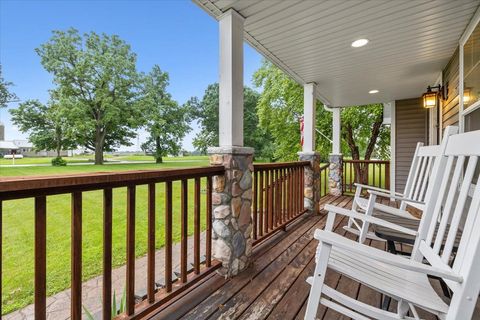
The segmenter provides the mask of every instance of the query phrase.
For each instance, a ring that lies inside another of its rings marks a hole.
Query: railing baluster
[[[261,238],[263,236],[263,232],[264,206],[264,193],[265,193],[263,180],[264,176],[264,173],[261,169],[259,172],[260,177],[259,196],[259,203],[260,201],[259,210],[258,230],[258,234]]]
[[[172,182],[168,180],[165,184],[165,276],[164,274],[165,282],[165,287],[167,292],[172,292]]]
[[[207,190],[206,213],[206,263],[206,267],[211,267],[211,251],[212,241],[211,237],[212,231],[212,179],[209,175],[209,177],[207,177]]]
[[[74,320],[80,320],[82,311],[82,192],[74,192],[72,195],[72,208],[71,239],[72,237],[71,246],[71,287],[71,318]]]
[[[194,273],[198,275],[200,272],[200,178],[195,178],[194,193]]]
[[[304,189],[305,181],[305,168],[303,165],[301,168],[301,183],[302,189]],[[305,210],[303,198],[303,191],[302,193],[302,197],[300,202],[301,206],[301,211],[303,212]]]
[[[134,314],[135,298],[135,229],[135,199],[136,186],[127,186],[127,241],[126,246],[127,250],[126,273],[126,311],[128,315]]]
[[[112,304],[112,292],[111,294],[112,286],[112,189],[110,188],[104,190],[104,213],[103,222],[103,241],[104,245],[103,252],[103,282],[102,309],[103,319],[108,320],[112,318],[111,306]]]
[[[294,169],[290,168],[288,170],[288,177],[289,191],[288,200],[289,204],[288,206],[289,214],[289,218],[292,218],[293,216],[293,194],[294,186],[292,178],[293,174],[293,170]]]
[[[148,186],[148,235],[147,272],[147,297],[149,302],[151,303],[154,301],[155,289],[155,216],[156,200],[156,187],[154,183],[150,183]]]
[[[257,226],[258,220],[257,213],[258,205],[257,201],[258,195],[258,172],[252,172],[254,180],[253,183],[253,210],[252,215],[253,213],[253,219],[252,223],[253,223],[252,227],[253,233],[253,240],[257,240]]]
[[[188,229],[188,180],[181,180],[181,252],[180,256],[181,280],[182,284],[187,282],[187,259],[188,233],[187,235]]]
[[[282,177],[283,193],[282,198],[283,202],[282,209],[282,223],[288,221],[288,219],[286,207],[287,192],[286,173],[286,168],[282,169]]]
[[[35,319],[46,320],[46,196],[35,197],[35,303],[34,307],[35,311]]]
[[[390,165],[388,161],[385,165],[385,189],[390,189]]]
[[[273,172],[273,178],[274,176],[273,184],[274,188],[273,191],[273,204],[272,225],[272,229],[273,229],[277,226],[278,206],[278,170],[274,169]]]

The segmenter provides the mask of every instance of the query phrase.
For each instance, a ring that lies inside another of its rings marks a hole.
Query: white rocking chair
[[[407,258],[389,253],[348,239],[332,232],[336,215],[338,214],[399,230],[401,227],[370,216],[329,205],[325,208],[329,213],[325,230],[315,230],[315,238],[320,241],[318,245],[314,275],[307,281],[312,285],[306,311],[305,319],[314,320],[320,303],[354,319],[420,319],[416,308],[424,309],[442,319],[471,319],[475,308],[480,289],[480,174],[476,169],[480,152],[480,130],[451,136],[441,150],[442,155],[435,163],[434,173],[428,186],[426,203],[418,232],[410,229],[402,230],[416,237],[411,257]],[[398,301],[397,313],[383,310],[351,298],[324,284],[327,267],[365,285]],[[435,291],[428,280],[428,275],[442,278],[453,292],[449,305],[445,303]],[[458,249],[454,262],[449,264],[457,232],[462,232]],[[459,231],[461,221],[465,221],[463,231]],[[470,188],[472,184],[476,184],[472,195]],[[466,201],[470,193],[472,201]],[[422,263],[425,258],[429,265]]]
[[[356,183],[356,190],[352,206],[352,210],[356,212],[363,212],[368,216],[380,214],[384,217],[391,215],[394,221],[398,224],[404,227],[414,225],[418,225],[419,219],[406,210],[407,205],[417,209],[423,212],[425,204],[427,200],[427,190],[433,170],[436,158],[441,154],[442,145],[429,146],[424,146],[420,141],[417,145],[405,186],[404,193],[398,193],[393,194],[388,190]],[[362,244],[367,238],[370,239],[384,241],[372,232],[369,232],[369,223],[360,221],[349,217],[348,224],[343,228],[347,231],[359,236],[358,241]],[[393,199],[400,202],[399,208],[375,202],[377,197],[381,197]],[[450,126],[445,129],[442,144],[446,143],[447,137],[458,132],[458,127]],[[369,194],[369,198],[362,197],[363,190],[367,190]],[[408,220],[414,220],[414,222]]]

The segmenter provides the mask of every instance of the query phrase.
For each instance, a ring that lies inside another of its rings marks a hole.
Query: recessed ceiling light
[[[371,90],[370,89],[369,94],[375,94],[379,92],[379,90],[373,89],[375,90]]]
[[[359,39],[357,40],[353,42],[352,42],[351,46],[354,47],[361,47],[366,45],[369,41],[368,39]]]

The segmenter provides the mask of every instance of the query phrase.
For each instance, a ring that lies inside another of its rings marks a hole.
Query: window
[[[459,88],[463,94],[460,98],[459,114],[460,122],[460,131],[465,131],[480,130],[480,23],[480,15],[478,11],[465,32],[460,41]]]
[[[463,101],[465,110],[479,101],[480,97],[480,26],[478,24],[466,42],[463,49],[464,55],[464,97]]]
[[[465,120],[465,132],[477,130],[480,130],[480,108],[478,108],[472,112],[468,113],[465,117],[464,122]]]

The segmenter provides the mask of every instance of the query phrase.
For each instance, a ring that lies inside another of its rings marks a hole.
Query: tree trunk
[[[155,142],[156,146],[155,155],[155,160],[157,164],[163,163],[163,155],[162,157],[163,152],[161,146],[161,144],[160,137],[156,137]]]
[[[372,154],[378,138],[383,120],[383,117],[379,117],[372,127],[371,135],[365,153],[364,160],[370,160]],[[352,160],[360,160],[359,148],[356,144],[353,132],[353,128],[347,124],[346,128],[346,132],[344,135],[345,140],[346,140],[351,152]],[[357,162],[353,164],[355,177],[355,182],[363,184],[368,184],[368,164],[364,164]]]
[[[61,140],[61,133],[59,129],[57,129],[56,132],[56,148],[57,158],[60,158],[61,156],[61,151],[62,147]]]
[[[103,131],[102,128],[98,127],[96,128],[95,145],[95,165],[103,165],[104,161],[103,153],[104,151],[105,137],[104,129]]]

